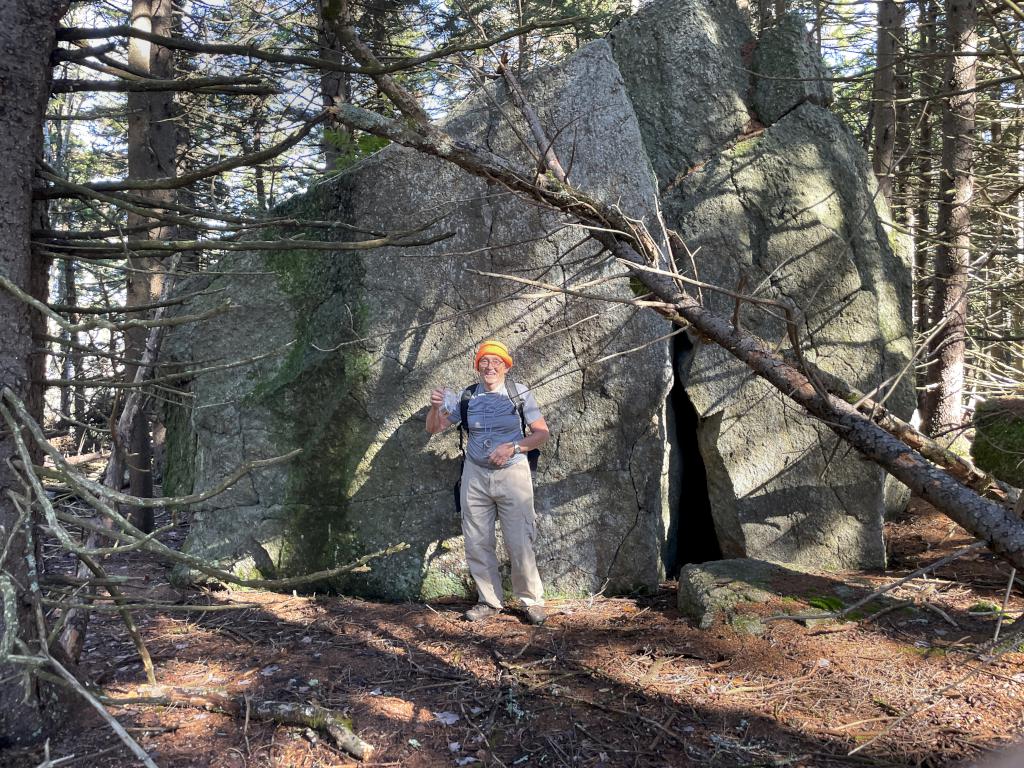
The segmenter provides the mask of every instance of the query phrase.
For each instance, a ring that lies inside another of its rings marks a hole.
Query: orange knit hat
[[[486,355],[492,355],[500,357],[509,369],[513,366],[513,361],[507,347],[502,343],[493,339],[489,339],[482,342],[476,353],[474,364],[474,369],[478,369],[481,358]]]

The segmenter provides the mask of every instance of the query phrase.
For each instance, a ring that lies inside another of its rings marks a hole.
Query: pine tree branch
[[[401,58],[386,64],[379,64],[372,66],[350,66],[323,57],[281,53],[263,50],[254,45],[223,43],[206,43],[179,37],[165,37],[124,25],[93,29],[73,28],[60,28],[57,33],[57,39],[69,41],[107,38],[112,37],[137,37],[169,49],[190,51],[196,53],[232,55],[279,64],[301,65],[320,70],[354,74],[376,75],[399,72],[458,53],[470,52],[495,45],[533,31],[562,28],[586,20],[587,16],[580,15],[556,20],[534,22],[522,25],[487,39],[445,46],[418,56]]]
[[[193,172],[171,177],[139,180],[125,179],[84,185],[89,189],[101,192],[110,192],[132,190],[160,190],[184,188],[204,179],[247,165],[257,165],[276,157],[300,142],[318,125],[325,119],[327,112],[323,111],[281,142],[259,151],[233,157],[221,162],[212,164]]]
[[[50,92],[55,93],[102,92],[111,93],[154,92],[187,92],[267,96],[278,94],[282,92],[277,86],[267,85],[261,78],[245,77],[208,77],[200,78],[129,80],[123,79],[111,80],[55,78]]]

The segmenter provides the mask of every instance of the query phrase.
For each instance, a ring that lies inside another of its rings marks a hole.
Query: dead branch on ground
[[[360,760],[366,761],[373,755],[374,747],[356,735],[348,718],[334,710],[312,704],[271,701],[254,701],[244,696],[234,695],[225,689],[205,689],[155,685],[150,685],[137,688],[138,696],[129,698],[97,697],[106,706],[130,706],[139,704],[168,707],[186,706],[230,715],[234,717],[246,717],[262,721],[312,728],[327,733],[339,749]]]

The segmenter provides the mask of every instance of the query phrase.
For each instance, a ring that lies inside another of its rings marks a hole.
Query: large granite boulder
[[[722,554],[834,567],[882,565],[883,476],[718,348],[698,344],[683,355],[664,336],[669,328],[652,313],[571,296],[540,297],[536,290],[478,273],[509,273],[551,282],[591,282],[588,292],[632,297],[630,284],[574,223],[434,159],[393,146],[287,204],[280,214],[339,222],[337,230],[307,232],[304,237],[342,240],[426,227],[407,240],[445,239],[365,251],[344,249],[241,253],[220,262],[186,312],[229,301],[229,311],[202,327],[178,329],[169,342],[171,358],[208,365],[192,382],[185,406],[168,410],[168,493],[210,489],[242,461],[302,450],[290,463],[260,470],[198,508],[186,547],[249,574],[284,575],[318,570],[402,540],[410,549],[329,586],[394,599],[469,594],[451,491],[460,454],[454,433],[428,439],[422,422],[430,389],[470,383],[472,350],[484,337],[500,336],[514,349],[516,378],[532,386],[553,431],[537,480],[538,561],[552,594],[653,587],[666,569],[666,539],[693,531],[688,498],[708,494]],[[676,251],[677,263],[704,281],[794,306],[805,355],[864,390],[899,372],[909,359],[909,268],[893,250],[865,158],[848,132],[825,110],[826,88],[805,79],[822,68],[805,46],[774,52],[761,46],[792,46],[802,28],[793,22],[756,48],[734,0],[660,0],[560,65],[538,73],[525,85],[577,185],[662,233],[660,214],[690,248]],[[531,169],[518,135],[529,134],[499,84],[492,84],[449,119],[449,131]],[[690,483],[667,400],[677,376],[697,412],[696,440],[707,471],[707,488]],[[786,336],[778,309],[746,302],[737,313],[746,326],[773,341]],[[889,392],[889,407],[904,415],[913,401],[904,383]],[[732,316],[735,300],[705,289],[707,303]],[[759,61],[772,72],[761,84],[751,73]],[[208,361],[241,359],[246,363],[219,369]]]
[[[826,85],[812,81],[824,72],[804,41],[803,25],[791,18],[761,39],[751,58],[755,69],[730,116],[721,114],[721,99],[714,99],[709,108],[716,120],[738,125],[750,114],[755,120],[715,146],[702,146],[685,174],[674,178],[661,197],[665,222],[687,245],[675,254],[680,267],[701,281],[781,304],[760,306],[709,290],[703,290],[706,303],[771,342],[788,343],[784,307],[792,307],[806,357],[865,391],[903,374],[911,356],[909,266],[892,233],[863,151],[840,121],[821,106],[830,99]],[[698,441],[706,470],[710,504],[723,554],[835,568],[884,565],[882,519],[885,506],[885,473],[847,449],[828,428],[811,420],[721,348],[697,344],[679,364],[686,391],[699,416]],[[659,89],[670,99],[675,83],[649,80],[624,68],[628,91],[645,93],[633,103],[657,102]],[[909,374],[888,392],[887,406],[907,418],[914,406]],[[740,67],[746,51],[733,47],[728,72]],[[648,149],[659,146],[660,133],[644,133]]]
[[[170,414],[170,493],[213,487],[239,463],[301,448],[304,453],[287,464],[259,471],[198,508],[187,549],[247,572],[290,574],[316,571],[404,540],[411,549],[373,564],[371,572],[328,585],[387,599],[466,595],[468,587],[452,490],[460,468],[456,430],[430,439],[423,423],[432,387],[462,387],[474,381],[473,352],[482,339],[500,336],[515,354],[514,377],[532,387],[555,436],[544,449],[537,481],[538,563],[547,588],[555,594],[655,586],[662,572],[659,552],[669,520],[664,409],[672,373],[667,343],[648,344],[669,330],[664,320],[628,307],[563,296],[538,298],[520,284],[479,276],[476,270],[558,282],[596,281],[590,291],[613,296],[633,296],[621,268],[598,252],[578,225],[440,161],[394,145],[291,202],[280,214],[339,223],[369,232],[401,232],[434,222],[410,241],[452,234],[430,245],[347,251],[246,253],[220,263],[206,295],[184,306],[188,312],[229,299],[232,308],[211,323],[177,332],[169,345],[181,361],[268,356],[245,366],[202,373],[191,382],[191,407]],[[526,85],[546,124],[560,130],[555,149],[571,163],[571,178],[581,188],[654,224],[657,204],[654,180],[627,95],[607,43],[599,41]],[[517,135],[529,132],[497,85],[465,104],[446,126],[453,134],[531,167]],[[333,239],[364,239],[342,228],[323,235]]]

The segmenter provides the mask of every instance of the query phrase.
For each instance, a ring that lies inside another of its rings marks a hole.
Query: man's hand
[[[426,430],[433,435],[442,432],[450,423],[447,416],[441,414],[441,406],[444,401],[444,389],[433,389],[430,395],[430,408],[428,411],[426,419]]]
[[[440,407],[443,403],[444,399],[444,393],[443,389],[440,388],[432,390],[430,397],[431,408],[440,409]]]
[[[501,444],[494,449],[489,455],[489,460],[494,466],[499,467],[505,466],[511,459],[514,454],[514,443],[509,442]]]

